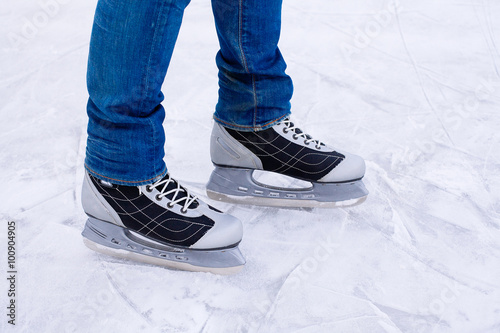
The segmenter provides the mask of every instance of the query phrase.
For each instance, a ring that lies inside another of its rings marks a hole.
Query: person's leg
[[[142,185],[150,183],[166,174],[167,170],[163,160],[165,135],[162,124],[164,117],[164,110],[161,104],[163,96],[160,90],[168,67],[181,23],[183,12],[190,0],[151,0],[145,1],[125,0],[121,1],[107,0],[99,0],[95,16],[90,46],[87,79],[89,95],[87,110],[89,116],[87,149],[85,162],[86,168],[92,175],[116,184],[129,185]]]
[[[213,8],[221,49],[216,58],[219,71],[219,99],[214,117],[216,122],[211,134],[211,158],[215,168],[207,185],[208,196],[213,199],[237,203],[271,206],[332,207],[355,204],[364,201],[368,193],[361,180],[365,172],[365,163],[361,157],[337,149],[313,138],[289,120],[292,81],[285,73],[285,63],[277,46],[280,32],[282,0],[212,0]],[[274,177],[279,174],[309,182],[310,186],[298,189],[294,185],[289,188],[272,186],[255,180],[253,170],[269,171]]]
[[[286,64],[277,46],[280,34],[281,24],[281,12],[282,0],[212,0],[212,5],[220,47],[216,60],[219,71],[219,99],[214,116],[215,121],[227,127],[245,131],[263,130],[270,127],[290,114],[290,100],[292,95],[293,87],[290,77],[285,74]]]
[[[183,11],[190,0],[148,0],[144,1],[128,0],[99,0],[96,12],[89,55],[88,80],[89,97],[88,106],[89,124],[85,175],[82,187],[82,206],[88,217],[82,236],[86,245],[93,250],[129,259],[181,269],[227,274],[241,269],[245,262],[237,245],[242,239],[242,225],[239,220],[206,204],[168,175],[164,162],[164,132],[163,128],[164,110],[161,104],[163,96],[160,90],[170,60],[181,22]]]

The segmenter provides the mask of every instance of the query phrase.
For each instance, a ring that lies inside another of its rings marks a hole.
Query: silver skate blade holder
[[[155,265],[165,266],[176,269],[195,271],[209,272],[217,274],[233,274],[239,271],[245,265],[245,260],[237,246],[222,249],[204,250],[192,249],[166,245],[147,238],[115,224],[89,217],[82,234],[86,246],[95,251],[106,254],[125,259],[129,259]]]
[[[242,204],[283,207],[321,207],[325,208],[356,205],[362,202],[366,199],[368,192],[362,180],[342,183],[327,183],[311,182],[311,186],[306,188],[288,188],[278,187],[261,183],[255,180],[253,176],[253,169],[224,167],[216,166],[207,185],[207,194],[209,198],[216,200]]]

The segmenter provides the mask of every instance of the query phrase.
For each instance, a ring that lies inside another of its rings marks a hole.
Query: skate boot
[[[207,194],[212,199],[243,204],[287,207],[330,207],[355,205],[364,201],[369,194],[362,181],[365,171],[365,161],[360,157],[331,147],[305,133],[295,126],[288,118],[263,131],[245,132],[226,128],[215,122],[211,137],[211,157],[215,167],[207,186]],[[254,177],[255,170],[263,170],[275,177],[286,176],[296,180],[305,181],[301,186],[284,187],[267,184]]]
[[[85,243],[90,249],[103,253],[156,265],[161,265],[183,270],[212,272],[218,274],[231,274],[240,270],[246,262],[237,246],[242,238],[242,225],[239,220],[208,205],[195,197],[168,175],[150,185],[138,186],[126,186],[112,184],[85,173],[82,191],[82,202],[84,210],[89,217],[82,233]]]

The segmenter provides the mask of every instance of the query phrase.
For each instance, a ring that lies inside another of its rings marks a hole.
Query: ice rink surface
[[[0,229],[0,332],[358,332],[500,332],[500,2],[493,0],[400,0],[396,2],[377,0],[284,0],[281,47],[294,82],[293,121],[316,138],[365,157],[367,164],[365,183],[371,194],[363,205],[341,209],[283,209],[213,204],[243,220],[245,231],[240,247],[248,262],[242,272],[232,277],[176,271],[114,259],[91,251],[84,246],[80,234],[86,218],[79,204],[86,134],[86,63],[95,1],[68,0],[10,1],[0,7],[0,152],[0,216],[2,223]],[[193,0],[185,13],[184,23],[164,86],[167,136],[166,160],[171,173],[203,198],[205,185],[212,170],[208,148],[212,114],[217,98],[217,70],[213,60],[218,47],[209,1]],[[7,221],[16,221],[17,243],[16,327],[7,323]]]

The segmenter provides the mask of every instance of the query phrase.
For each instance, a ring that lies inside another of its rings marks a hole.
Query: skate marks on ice
[[[364,182],[371,194],[363,205],[345,209],[285,209],[239,206],[215,202],[213,206],[230,212],[244,222],[245,234],[240,248],[248,263],[238,275],[223,278],[207,273],[187,273],[116,259],[86,250],[80,235],[85,219],[73,187],[83,179],[74,155],[85,131],[85,56],[95,3],[69,2],[32,40],[17,51],[9,47],[0,50],[5,70],[0,83],[4,121],[0,138],[2,150],[2,213],[19,222],[21,278],[19,331],[62,332],[349,332],[495,332],[499,330],[500,197],[498,115],[500,107],[499,4],[491,0],[464,2],[454,0],[413,2],[400,0],[400,10],[370,43],[347,60],[339,47],[343,42],[353,44],[357,31],[363,31],[390,2],[293,0],[284,3],[282,48],[295,84],[294,113],[313,134],[365,157],[369,164]],[[166,83],[166,109],[172,111],[173,122],[208,124],[210,106],[216,105],[216,70],[212,58],[217,49],[209,3],[196,0],[188,8]],[[176,126],[167,127],[167,163],[182,170],[181,178],[194,181],[200,197],[211,170],[208,152],[209,126],[203,124],[205,136],[192,137],[194,147],[188,146]],[[2,25],[19,32],[25,15],[29,20],[41,7],[13,2],[0,13],[11,18]]]
[[[420,197],[432,192],[433,201],[447,200],[453,202],[460,197],[423,180],[391,174],[391,176],[371,162],[368,169],[373,170],[373,177],[368,177],[367,187],[377,189],[367,204],[351,209],[350,224],[344,223],[344,231],[333,230],[348,242],[345,248],[337,245],[333,247],[336,251],[334,257],[323,257],[320,251],[299,251],[300,254],[311,252],[282,281],[273,291],[256,301],[255,331],[289,329],[306,332],[323,331],[363,331],[368,328],[376,332],[393,331],[413,332],[452,331],[457,320],[466,320],[458,313],[465,308],[472,318],[466,328],[483,327],[487,332],[493,325],[499,286],[496,277],[500,272],[495,262],[500,254],[495,236],[487,233],[491,224],[483,224],[465,198],[458,203],[456,215],[444,216],[442,210],[426,213],[425,199],[414,196],[416,191]],[[249,224],[259,230],[258,234],[265,234],[259,221],[263,219],[275,221],[275,213],[291,216],[288,222],[295,222],[302,212],[256,208],[260,213],[256,215],[255,209],[249,210]],[[268,233],[279,235],[286,232],[291,239],[301,239],[298,235],[285,229],[283,221],[278,228]],[[253,237],[247,226],[246,238],[258,246],[259,237]],[[319,226],[309,223],[303,231],[315,230]],[[279,239],[272,239],[265,245],[266,250],[273,244],[279,243]],[[482,316],[490,317],[489,323],[479,324]],[[346,236],[345,231],[355,226],[356,231]],[[296,224],[291,226],[291,230],[300,229]],[[304,216],[303,221],[310,221],[310,216]],[[463,244],[476,244],[472,249]],[[321,221],[329,226],[333,221]],[[326,297],[324,290],[332,290]],[[313,318],[321,318],[315,325]],[[465,220],[459,216],[469,216]],[[376,231],[372,233],[366,226]],[[356,267],[364,267],[358,272]],[[465,223],[468,219],[473,225]],[[473,304],[480,304],[479,309]]]

